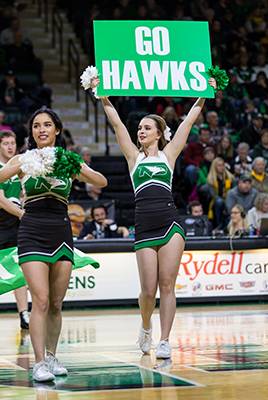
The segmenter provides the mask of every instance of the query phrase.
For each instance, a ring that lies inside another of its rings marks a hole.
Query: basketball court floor
[[[108,400],[171,400],[175,399],[186,400],[235,400],[267,400],[268,395],[268,305],[238,305],[227,306],[178,307],[171,338],[173,356],[171,360],[156,360],[153,349],[150,356],[142,356],[136,344],[140,322],[138,309],[85,309],[81,311],[65,311],[62,332],[57,356],[69,370],[69,377],[58,377],[54,383],[33,383],[31,379],[31,369],[33,362],[33,354],[28,333],[19,329],[19,321],[15,313],[1,313],[0,346],[0,399],[43,400],[76,400],[81,399]],[[159,338],[159,317],[157,309],[153,317],[153,334],[155,345]]]

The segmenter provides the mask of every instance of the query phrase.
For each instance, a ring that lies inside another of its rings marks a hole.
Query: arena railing
[[[44,20],[45,32],[47,33],[49,30],[49,25],[48,8],[48,0],[37,0],[37,17],[42,18],[43,16]],[[33,2],[31,3],[35,4],[36,2],[35,0],[33,0]]]
[[[75,74],[75,78],[76,96],[76,101],[79,102],[80,100],[80,84],[79,80],[80,70],[80,56],[79,52],[76,47],[74,42],[70,37],[68,41],[67,54],[67,58],[68,78],[68,82],[72,83],[71,82],[72,78],[72,66],[73,64]]]
[[[60,65],[63,65],[63,21],[61,16],[55,7],[52,10],[52,47],[55,48],[56,46],[56,36],[57,38],[56,31],[58,34],[59,45]]]

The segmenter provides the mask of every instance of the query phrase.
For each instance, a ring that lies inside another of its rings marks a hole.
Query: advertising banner
[[[197,302],[203,298],[210,297],[243,296],[262,295],[268,294],[268,249],[259,249],[257,250],[239,251],[185,251],[181,262],[175,288],[177,298],[195,298]],[[65,300],[71,301],[137,299],[140,289],[135,253],[94,253],[94,259],[100,263],[100,269],[86,267],[73,271]],[[0,296],[0,303],[15,302],[14,296],[12,292]]]
[[[208,77],[206,72],[211,66],[211,58],[208,22],[180,21],[94,21],[94,40],[96,65],[100,74],[101,83],[98,89],[98,95],[141,96],[153,96],[199,97],[214,98],[214,90],[207,84]]]
[[[259,295],[268,294],[268,249],[257,249],[255,250],[221,251],[214,250],[212,251],[185,251],[182,258],[176,283],[176,296],[180,298],[183,297],[203,297]]]

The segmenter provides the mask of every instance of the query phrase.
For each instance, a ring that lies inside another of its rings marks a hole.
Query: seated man
[[[251,176],[247,175],[240,175],[237,185],[233,188],[228,191],[225,203],[229,215],[231,213],[231,209],[237,204],[240,204],[243,208],[246,214],[253,206],[256,197],[258,192],[252,185],[252,180]]]
[[[107,218],[107,211],[106,207],[102,205],[97,206],[92,208],[91,213],[92,221],[88,222],[85,222],[84,226],[79,236],[79,239],[91,240],[93,239],[116,238],[128,237],[129,232],[126,227],[118,227],[116,223],[112,220]]]
[[[208,219],[208,217],[203,213],[203,209],[202,204],[198,201],[193,201],[189,203],[189,215],[181,217],[181,223],[185,230],[187,236],[210,236],[212,232],[212,225]]]

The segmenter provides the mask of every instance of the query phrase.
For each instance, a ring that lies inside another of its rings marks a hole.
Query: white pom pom
[[[164,137],[166,141],[170,141],[171,137],[171,131],[169,127],[167,125],[163,133],[164,135]]]
[[[34,177],[41,176],[45,176],[53,172],[53,166],[56,160],[55,149],[56,148],[46,147],[42,149],[35,149],[27,151],[18,158],[21,163],[21,169],[24,174]]]
[[[98,71],[96,67],[92,66],[88,66],[84,71],[80,77],[81,81],[81,84],[85,90],[91,88],[96,98],[98,98],[97,95],[97,87],[96,87],[92,88],[92,85],[92,80],[98,77]]]
[[[43,167],[44,165],[44,170],[46,175],[52,173],[53,171],[53,166],[56,160],[56,155],[55,148],[50,147],[46,147],[42,149],[40,149],[40,155],[42,159]]]

